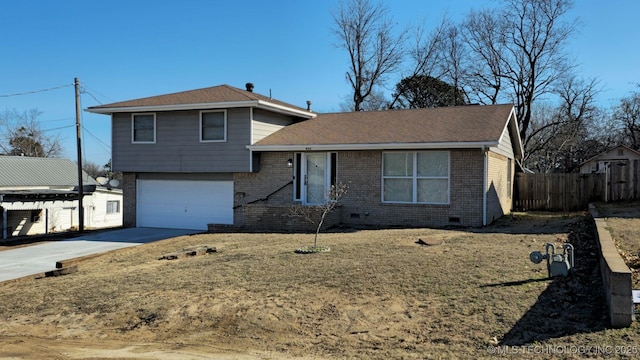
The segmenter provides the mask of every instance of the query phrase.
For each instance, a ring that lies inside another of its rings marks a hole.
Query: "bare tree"
[[[493,12],[485,11],[471,14],[466,23],[466,35],[477,66],[474,72],[478,86],[474,87],[475,93],[488,102],[493,103],[508,95],[515,105],[520,128],[521,138],[526,139],[529,133],[529,127],[532,117],[532,106],[536,99],[551,92],[562,75],[571,72],[572,66],[568,60],[565,49],[569,36],[574,32],[577,22],[564,22],[563,18],[571,7],[570,0],[504,0],[505,8]]]
[[[502,22],[500,16],[494,12],[489,10],[472,11],[462,25],[464,41],[470,52],[466,55],[471,57],[468,63],[466,83],[468,87],[468,94],[473,96],[473,100],[481,104],[497,104],[503,88],[502,80],[503,76],[503,71],[501,63],[504,51],[505,41],[501,30]]]
[[[346,77],[353,90],[353,111],[363,110],[362,105],[377,87],[383,86],[387,75],[397,69],[403,59],[403,48],[406,31],[402,31],[397,35],[393,34],[394,23],[388,14],[388,10],[380,3],[374,5],[370,0],[343,0],[336,11],[332,13],[335,23],[333,30],[339,40],[338,46],[345,49],[349,56],[350,62]]]
[[[410,60],[409,72],[402,78],[411,83],[416,77],[427,76],[438,78],[442,76],[445,71],[442,70],[441,61],[444,55],[443,48],[444,37],[450,24],[445,16],[440,23],[432,32],[425,36],[424,25],[415,28],[414,41],[413,45],[409,48],[408,53]],[[399,107],[398,104],[401,100],[400,98],[406,89],[396,87],[396,91],[393,95],[387,106],[388,109],[393,109]],[[402,86],[402,82],[397,83]]]
[[[568,76],[561,79],[554,91],[561,101],[558,106],[552,108],[547,105],[534,105],[532,114],[531,131],[524,144],[526,156],[524,161],[526,166],[540,172],[560,171],[567,172],[577,171],[582,162],[604,150],[605,141],[595,129],[602,118],[602,112],[595,104],[595,96],[601,90],[596,79],[580,79],[574,76]]]
[[[0,124],[3,124],[4,130],[4,141],[0,142],[0,150],[7,155],[37,157],[59,157],[62,153],[62,145],[61,140],[58,135],[48,135],[45,131],[41,129],[38,118],[42,113],[35,108],[28,111],[20,112],[15,109],[6,111],[0,115]]]
[[[552,91],[557,79],[571,70],[572,66],[568,62],[565,49],[568,38],[574,31],[576,23],[563,23],[562,18],[571,7],[571,3],[567,0],[507,0],[508,5],[505,18],[505,25],[503,29],[506,33],[507,40],[505,48],[507,56],[503,58],[504,76],[511,87],[516,106],[516,115],[520,124],[521,139],[526,139],[531,119],[531,106],[537,98]]]
[[[342,182],[335,185],[332,185],[324,200],[311,205],[295,205],[290,208],[290,215],[296,217],[300,217],[314,225],[316,228],[313,247],[306,249],[298,249],[302,252],[317,252],[316,250],[320,249],[317,244],[318,236],[326,218],[338,205],[338,201],[348,192],[348,186]]]
[[[613,117],[614,120],[622,131],[621,132],[623,136],[621,142],[637,150],[640,150],[640,91],[635,91],[628,96],[621,99],[618,105],[614,108]]]
[[[439,63],[443,67],[441,79],[449,82],[453,87],[454,92],[453,97],[455,101],[453,105],[462,105],[468,103],[468,97],[465,92],[463,84],[467,78],[468,66],[467,62],[468,56],[466,55],[467,51],[460,27],[450,24],[446,27],[442,49],[444,55]]]
[[[88,161],[84,160],[82,168],[87,174],[95,179],[99,177],[104,177],[106,174],[104,168],[97,164],[90,161]]]

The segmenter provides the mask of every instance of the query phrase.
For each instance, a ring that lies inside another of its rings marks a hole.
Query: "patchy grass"
[[[637,324],[624,330],[607,330],[593,231],[583,214],[540,214],[521,213],[505,218],[488,228],[447,230],[413,229],[349,231],[320,234],[319,245],[331,247],[331,252],[300,255],[293,251],[314,237],[310,234],[205,234],[181,237],[112,252],[80,264],[78,273],[61,277],[0,283],[0,357],[26,353],[23,358],[55,353],[62,358],[105,357],[107,352],[125,358],[162,357],[200,358],[203,354],[217,354],[218,358],[251,359],[306,358],[310,359],[359,358],[364,359],[489,358],[497,348],[518,352],[518,358],[538,358],[533,346],[567,350],[557,358],[576,358],[585,354],[570,353],[573,346],[640,346]],[[567,240],[576,247],[576,271],[571,277],[549,280],[544,264],[534,265],[529,260],[530,251],[543,250],[547,241],[559,244]],[[163,254],[198,245],[214,246],[216,253],[168,261],[157,259]]]

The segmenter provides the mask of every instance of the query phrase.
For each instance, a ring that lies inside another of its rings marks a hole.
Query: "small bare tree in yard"
[[[313,246],[297,249],[296,252],[303,253],[307,253],[329,251],[329,247],[318,247],[317,242],[319,233],[324,223],[327,216],[334,211],[338,204],[338,201],[347,193],[348,187],[345,183],[339,183],[335,185],[332,185],[329,192],[326,196],[325,201],[319,202],[316,204],[301,206],[297,205],[290,208],[290,215],[296,217],[300,217],[314,225],[316,228]]]

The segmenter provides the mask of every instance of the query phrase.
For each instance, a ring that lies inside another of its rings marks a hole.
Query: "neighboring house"
[[[606,201],[617,200],[628,200],[637,199],[640,195],[638,183],[640,179],[640,152],[624,145],[620,145],[612,149],[604,152],[582,163],[580,167],[580,172],[584,174],[594,173],[605,174],[605,187],[606,185],[605,198]]]
[[[215,229],[218,224],[252,230],[291,231],[308,227],[301,219],[290,217],[291,206],[308,206],[323,201],[332,184],[345,183],[350,188],[329,222],[361,226],[480,226],[488,224],[511,210],[515,161],[521,159],[523,152],[513,105],[471,106],[426,109],[320,114],[255,93],[249,83],[246,91],[226,85],[90,107],[89,112],[112,115],[112,164],[114,170],[123,172],[124,226]]]
[[[78,200],[78,184],[77,165],[69,159],[10,156],[0,156],[0,219],[2,239],[15,236],[42,234],[65,231],[77,228],[79,223]],[[86,229],[122,226],[122,191],[118,189],[110,189],[97,185],[95,180],[83,172],[83,192],[84,224]]]

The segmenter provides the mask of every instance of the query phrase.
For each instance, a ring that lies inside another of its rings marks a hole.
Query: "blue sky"
[[[42,128],[62,137],[65,157],[76,160],[74,89],[72,85],[75,76],[79,78],[87,92],[82,95],[82,108],[100,104],[224,84],[243,88],[246,82],[254,82],[256,91],[302,107],[307,100],[313,100],[313,110],[320,112],[339,111],[344,98],[350,94],[344,75],[347,69],[347,54],[334,46],[337,40],[331,32],[333,21],[330,12],[339,1],[258,0],[234,1],[200,0],[162,1],[125,0],[91,1],[0,0],[0,111],[7,109],[28,110],[37,107],[41,112]],[[640,81],[638,70],[640,29],[637,25],[637,16],[640,12],[640,0],[576,0],[570,16],[580,18],[582,26],[571,40],[568,52],[577,61],[581,76],[598,78],[605,90],[598,98],[599,105],[608,107],[633,90]],[[472,10],[497,4],[490,0],[387,0],[390,13],[401,26],[425,22],[428,29],[436,25],[445,13],[455,22]],[[102,165],[110,158],[110,120],[108,116],[83,112],[83,159]],[[61,89],[20,96],[3,96],[56,87],[69,84]]]

